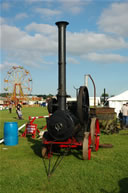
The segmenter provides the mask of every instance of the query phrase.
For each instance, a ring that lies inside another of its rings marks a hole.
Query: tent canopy
[[[113,97],[111,97],[107,100],[110,101],[119,101],[122,102],[122,101],[126,102],[124,101],[128,102],[128,90],[126,90],[126,91],[120,94]]]

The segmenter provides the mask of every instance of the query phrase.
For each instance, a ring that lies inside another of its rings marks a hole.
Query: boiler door
[[[73,119],[71,115],[68,111],[57,110],[52,116],[48,118],[47,122],[47,126],[48,132],[53,139],[61,141],[64,140],[69,139],[67,138],[72,137],[73,132],[74,128],[74,123]]]

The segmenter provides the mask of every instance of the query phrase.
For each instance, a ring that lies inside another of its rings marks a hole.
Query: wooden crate
[[[114,108],[106,107],[98,107],[94,108],[90,108],[90,113],[92,116],[96,116],[99,120],[109,120],[114,119],[114,118],[116,115],[115,111],[114,113]]]

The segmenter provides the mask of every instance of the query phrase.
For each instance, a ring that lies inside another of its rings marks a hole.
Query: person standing
[[[126,127],[126,122],[128,114],[127,115],[128,111],[128,108],[126,104],[123,104],[121,111],[122,111],[123,117],[123,126]]]
[[[21,109],[22,107],[20,103],[18,103],[16,108],[16,112],[18,116],[18,119],[22,119],[22,114]]]
[[[121,109],[118,116],[120,122],[120,126],[122,130],[123,128],[123,112],[122,114]]]
[[[12,102],[10,102],[9,107],[9,112],[12,113]]]
[[[128,129],[128,103],[126,103],[127,112],[126,121],[126,126]]]

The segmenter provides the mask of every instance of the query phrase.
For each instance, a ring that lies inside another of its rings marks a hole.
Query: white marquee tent
[[[120,94],[110,98],[108,98],[109,103],[109,107],[115,108],[115,112],[117,113],[117,117],[121,109],[123,104],[128,103],[128,90],[126,90],[126,91]]]

